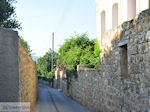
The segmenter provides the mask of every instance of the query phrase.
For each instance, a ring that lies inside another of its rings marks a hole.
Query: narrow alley
[[[73,101],[65,96],[59,91],[55,89],[54,89],[42,84],[39,84],[38,93],[38,100],[36,106],[34,110],[34,112],[90,112],[90,111]]]

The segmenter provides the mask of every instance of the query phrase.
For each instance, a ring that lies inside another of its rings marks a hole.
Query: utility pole
[[[52,48],[51,61],[51,72],[53,69],[53,63],[54,51],[54,31],[52,34]]]

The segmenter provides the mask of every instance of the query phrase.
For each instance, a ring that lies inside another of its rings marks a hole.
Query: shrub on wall
[[[94,68],[99,68],[100,62],[99,54],[100,54],[99,44],[98,41],[94,40],[90,40],[87,35],[88,34],[84,33],[80,35],[77,34],[70,39],[66,40],[62,47],[59,50],[59,55],[57,57],[57,63],[63,67],[66,71],[66,72],[69,71],[69,74],[75,74],[77,66],[77,65],[81,64],[85,64],[89,66],[87,67]]]
[[[31,57],[32,55],[32,50],[30,48],[29,44],[26,42],[28,41],[26,41],[21,37],[19,37],[19,40],[21,44],[25,49],[27,51],[29,56]]]

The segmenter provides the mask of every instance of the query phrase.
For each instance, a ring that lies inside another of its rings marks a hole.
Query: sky
[[[21,23],[22,29],[23,30],[19,30],[19,35],[23,37],[29,44],[35,56],[43,56],[52,46],[52,32],[54,32],[55,36],[54,45],[54,49],[56,52],[65,41],[65,39],[71,38],[75,33],[79,34],[87,32],[89,36],[90,40],[96,38],[96,5],[94,0],[17,0],[17,1],[16,5],[15,3],[16,9],[17,20]]]

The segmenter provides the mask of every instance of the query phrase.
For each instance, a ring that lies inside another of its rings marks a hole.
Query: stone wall
[[[100,76],[100,71],[98,70],[89,69],[83,70],[83,69],[78,71],[78,78],[72,78],[71,83],[67,92],[63,90],[65,94],[68,92],[70,97],[81,104],[93,111],[97,111],[99,112],[100,108],[101,108],[100,105],[101,101],[100,99],[102,95],[102,93],[104,89],[104,84],[103,86],[99,84],[102,84],[106,81],[101,77]],[[98,82],[102,81],[101,82],[101,83]]]
[[[21,98],[21,102],[30,102],[30,106],[31,110],[32,111],[35,106],[37,97],[37,77],[36,64],[28,54],[26,50],[21,44],[19,41],[19,52],[18,50],[19,56],[19,68],[20,82],[20,86]]]
[[[22,46],[18,40],[19,39],[18,34],[17,32],[13,31],[8,29],[0,28],[0,102],[30,102],[31,106],[31,112],[36,102],[37,94],[37,83],[36,70],[36,66],[35,62],[31,59],[26,51]]]
[[[67,90],[72,98],[84,105],[94,112],[146,112],[150,111],[150,53],[150,10],[145,10],[134,18],[133,20],[126,22],[114,29],[104,34],[102,40],[102,44],[101,63],[100,70],[87,70],[89,69],[83,70],[83,69],[78,71],[78,78],[73,78],[70,86],[68,90]]]

